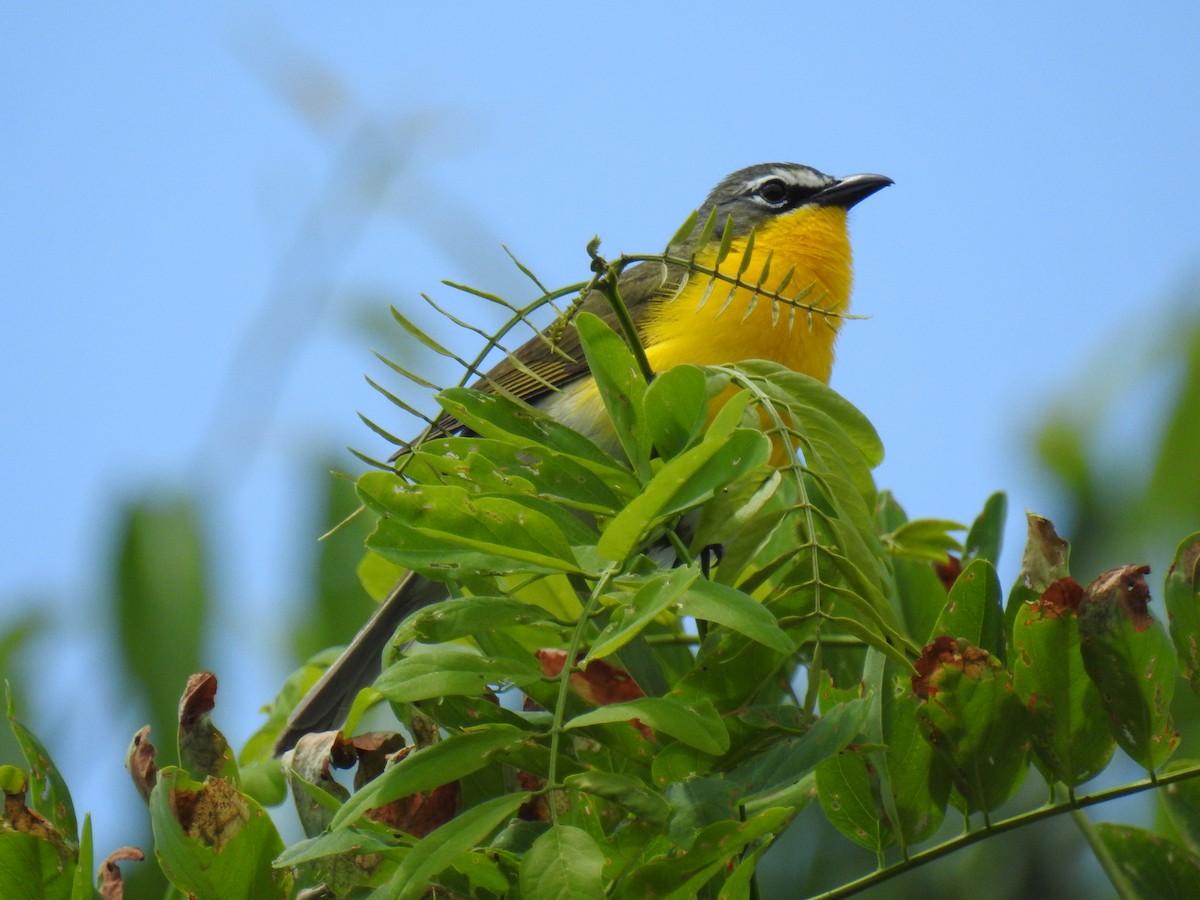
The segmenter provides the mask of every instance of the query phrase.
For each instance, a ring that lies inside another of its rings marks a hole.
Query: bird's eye
[[[771,179],[760,185],[756,192],[756,196],[768,205],[775,207],[783,206],[787,202],[789,194],[786,184],[781,179]]]

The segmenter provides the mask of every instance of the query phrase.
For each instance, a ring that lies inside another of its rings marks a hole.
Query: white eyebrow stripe
[[[747,192],[754,192],[768,182],[778,180],[787,180],[778,174],[768,174],[747,183],[746,188]]]
[[[768,182],[778,180],[790,186],[818,189],[825,186],[827,182],[808,169],[778,169],[746,183],[745,189],[746,193],[754,193]]]

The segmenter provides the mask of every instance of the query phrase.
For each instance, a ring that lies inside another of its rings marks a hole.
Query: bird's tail
[[[410,572],[401,579],[343,652],[295,707],[274,747],[277,756],[291,749],[304,734],[333,730],[343,722],[359,690],[372,683],[381,670],[382,653],[403,620],[414,611],[444,599],[447,593],[444,586]]]

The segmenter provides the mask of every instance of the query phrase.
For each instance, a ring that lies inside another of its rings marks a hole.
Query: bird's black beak
[[[806,202],[814,205],[838,207],[849,209],[864,199],[894,182],[890,177],[875,174],[856,174],[839,179],[809,198]]]

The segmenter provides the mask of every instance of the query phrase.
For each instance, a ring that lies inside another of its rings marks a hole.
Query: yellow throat
[[[644,345],[651,367],[658,372],[683,363],[706,365],[731,363],[754,358],[774,361],[823,381],[829,381],[834,355],[834,345],[843,313],[847,312],[852,281],[852,255],[846,227],[846,210],[839,207],[803,207],[760,224],[755,232],[751,260],[740,280],[749,284],[756,283],[769,256],[771,272],[761,286],[763,291],[777,291],[784,300],[775,299],[747,287],[732,288],[721,280],[710,289],[708,276],[693,275],[679,296],[657,305],[643,324]],[[736,239],[718,271],[733,276],[742,267],[747,241]],[[698,265],[712,268],[719,248],[715,242],[695,256]],[[785,301],[801,295],[796,306]],[[778,291],[789,271],[786,285]]]

